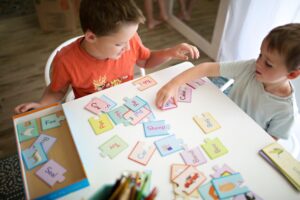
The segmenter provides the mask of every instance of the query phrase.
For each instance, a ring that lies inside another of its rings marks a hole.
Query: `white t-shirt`
[[[290,129],[295,121],[296,116],[298,111],[295,99],[294,88],[290,82],[292,89],[292,94],[287,97],[279,97],[265,91],[262,83],[258,82],[255,77],[255,60],[247,60],[249,61],[227,62],[220,63],[220,70],[221,76],[234,79],[234,83],[228,95],[231,99],[251,117],[268,133],[278,138],[288,139],[290,133]]]

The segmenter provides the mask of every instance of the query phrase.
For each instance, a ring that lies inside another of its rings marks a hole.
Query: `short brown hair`
[[[81,27],[84,33],[89,30],[97,36],[104,36],[113,33],[117,32],[120,24],[127,23],[144,23],[145,18],[142,12],[135,3],[134,0],[81,0],[80,9],[80,19]]]
[[[268,50],[273,51],[271,50],[276,50],[278,53],[284,57],[284,61],[287,68],[289,72],[299,69],[300,69],[300,23],[292,23],[277,27],[270,31],[268,35],[265,37],[264,41],[266,41],[268,45]]]

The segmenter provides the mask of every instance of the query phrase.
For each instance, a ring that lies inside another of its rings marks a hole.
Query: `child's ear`
[[[92,32],[89,30],[87,30],[84,35],[85,35],[85,40],[87,40],[89,42],[93,43],[95,41],[96,37],[96,35]]]
[[[296,69],[298,70],[295,70],[289,73],[287,77],[290,79],[294,79],[298,77],[300,74],[300,69]]]

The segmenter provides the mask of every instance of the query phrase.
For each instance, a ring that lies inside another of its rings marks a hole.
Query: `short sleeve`
[[[136,33],[133,39],[133,47],[135,50],[137,54],[137,60],[147,60],[150,56],[150,49],[144,46],[138,34]]]
[[[56,92],[60,91],[60,90],[64,89],[69,86],[70,82],[70,76],[68,72],[67,71],[65,64],[58,53],[55,57],[52,63],[52,70],[51,83],[50,85],[52,90]]]

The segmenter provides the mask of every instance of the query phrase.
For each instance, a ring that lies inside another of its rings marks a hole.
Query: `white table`
[[[159,83],[155,86],[144,91],[140,91],[130,82],[63,104],[63,108],[82,161],[90,183],[90,187],[74,192],[62,198],[67,199],[77,199],[88,198],[102,186],[106,184],[113,184],[124,170],[152,170],[152,187],[156,185],[159,189],[158,200],[168,200],[173,199],[173,193],[172,186],[170,182],[170,166],[174,163],[184,163],[178,152],[162,158],[157,150],[147,166],[140,165],[128,159],[128,155],[138,140],[151,142],[159,139],[162,137],[145,138],[142,125],[130,126],[116,125],[113,130],[104,133],[100,135],[95,135],[88,121],[93,114],[83,108],[92,98],[104,94],[118,103],[118,106],[124,104],[123,97],[132,97],[136,95],[148,101],[155,115],[157,120],[164,120],[171,126],[170,133],[175,134],[177,138],[182,138],[187,145],[191,148],[203,143],[205,138],[213,138],[218,137],[229,151],[229,153],[214,160],[210,160],[207,155],[205,155],[208,160],[206,164],[198,166],[198,169],[204,173],[209,180],[209,175],[213,173],[212,167],[216,165],[221,166],[225,163],[238,172],[240,172],[245,181],[244,184],[264,199],[300,199],[300,196],[288,182],[264,160],[257,154],[260,149],[273,142],[272,138],[215,86],[209,82],[197,89],[193,91],[192,103],[179,103],[178,108],[166,111],[162,111],[156,108],[154,104],[156,93],[159,89],[164,84],[177,74],[191,67],[192,63],[186,62],[151,74],[149,75]],[[114,135],[118,135],[128,143],[129,147],[112,160],[108,158],[104,158],[99,155],[99,146]],[[209,134],[205,135],[192,119],[193,116],[198,115],[204,112],[210,112],[220,124],[221,128]]]

